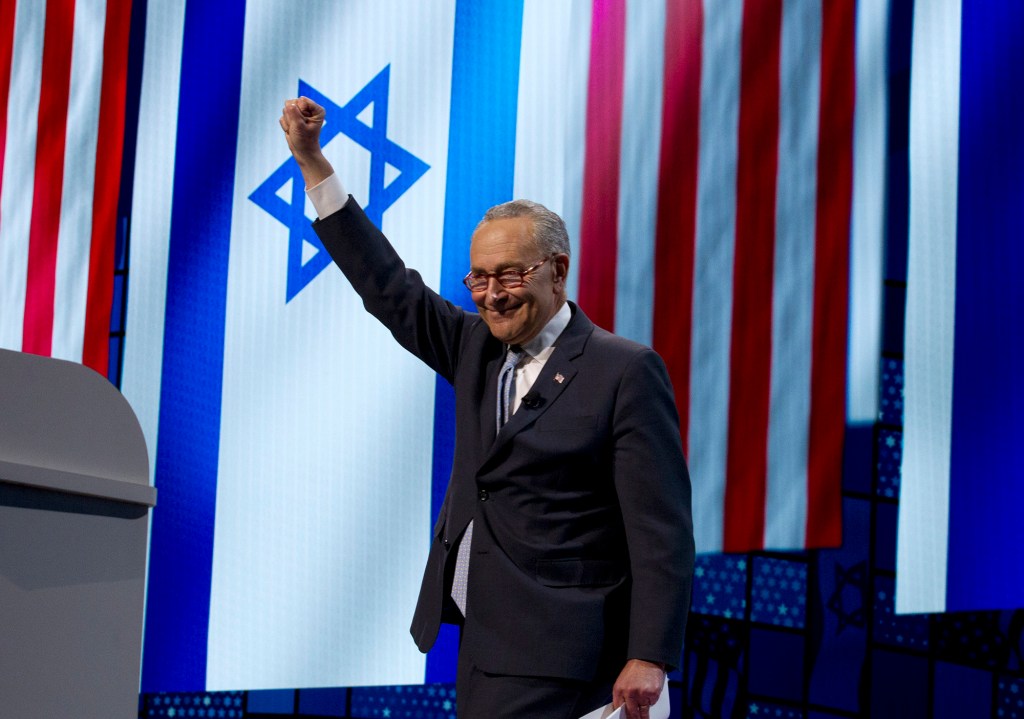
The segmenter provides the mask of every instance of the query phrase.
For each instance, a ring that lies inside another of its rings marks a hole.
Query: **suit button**
[[[444,537],[442,541],[443,541],[443,544],[447,549],[450,545],[450,540],[446,537]]]
[[[478,490],[478,497],[480,501],[487,501],[489,497],[488,491],[484,489]]]

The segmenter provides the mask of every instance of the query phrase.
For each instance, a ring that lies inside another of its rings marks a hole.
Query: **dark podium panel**
[[[72,717],[132,717],[137,716],[149,514],[157,493],[149,484],[148,456],[142,431],[127,401],[106,379],[82,365],[0,349],[0,714],[21,719]]]

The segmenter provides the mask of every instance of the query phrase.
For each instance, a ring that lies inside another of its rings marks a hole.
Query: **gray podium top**
[[[125,398],[103,377],[83,365],[0,349],[0,481],[153,507],[156,502],[156,489],[149,484],[149,462],[144,436],[135,414]]]

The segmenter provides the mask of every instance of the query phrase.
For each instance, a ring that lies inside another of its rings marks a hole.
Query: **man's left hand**
[[[625,714],[628,719],[648,719],[651,706],[656,702],[663,688],[665,677],[665,673],[661,665],[638,659],[630,659],[619,675],[613,687],[613,707],[617,708],[625,703]]]

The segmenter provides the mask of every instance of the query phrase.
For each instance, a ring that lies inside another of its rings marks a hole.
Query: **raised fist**
[[[295,157],[300,160],[319,154],[321,150],[319,140],[320,133],[325,117],[325,109],[308,98],[300,97],[296,99],[290,99],[286,101],[279,122],[286,136],[289,147]]]

